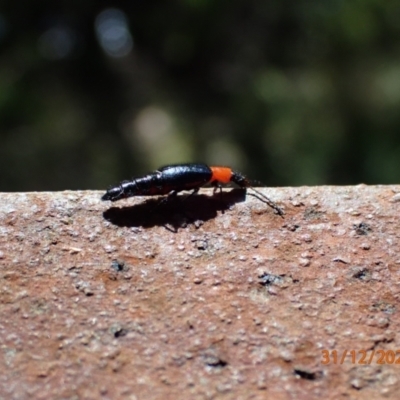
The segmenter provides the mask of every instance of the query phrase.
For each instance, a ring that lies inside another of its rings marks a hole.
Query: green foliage
[[[32,190],[106,188],[110,184],[168,163],[194,161],[230,165],[270,185],[382,183],[394,183],[400,181],[400,43],[400,2],[371,0],[348,1],[276,0],[255,0],[247,2],[235,0],[121,1],[114,3],[115,10],[108,14],[94,2],[25,1],[6,2],[0,13],[0,156],[4,166],[0,171],[0,190]],[[111,21],[118,24],[111,29]]]

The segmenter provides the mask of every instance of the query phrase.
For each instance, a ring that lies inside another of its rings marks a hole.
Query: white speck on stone
[[[391,199],[391,202],[400,202],[400,193],[395,194]]]
[[[306,258],[300,258],[299,261],[300,266],[304,267],[308,267],[310,264],[310,260]]]

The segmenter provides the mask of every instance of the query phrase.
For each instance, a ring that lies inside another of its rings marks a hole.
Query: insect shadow
[[[190,195],[179,195],[160,203],[160,199],[151,199],[132,206],[121,207],[112,207],[103,213],[103,217],[108,221],[115,225],[123,227],[142,227],[147,228],[157,226],[165,226],[168,230],[172,226],[174,231],[181,227],[196,221],[206,221],[215,218],[220,210],[222,213],[236,203],[245,201],[246,195],[246,190],[235,188],[228,192],[215,193],[213,196],[200,194]]]

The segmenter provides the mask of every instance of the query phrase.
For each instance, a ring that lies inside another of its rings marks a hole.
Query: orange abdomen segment
[[[231,182],[232,173],[232,169],[228,167],[210,167],[210,168],[212,172],[212,177],[210,183],[218,181],[218,182],[223,183],[227,183]]]

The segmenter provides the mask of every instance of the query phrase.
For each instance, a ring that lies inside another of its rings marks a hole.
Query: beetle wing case
[[[210,182],[212,175],[211,169],[205,164],[180,164],[178,165],[170,165],[163,167],[159,170],[161,172],[160,179],[162,185],[169,187],[171,191],[175,190],[176,191],[189,190],[198,188]]]

